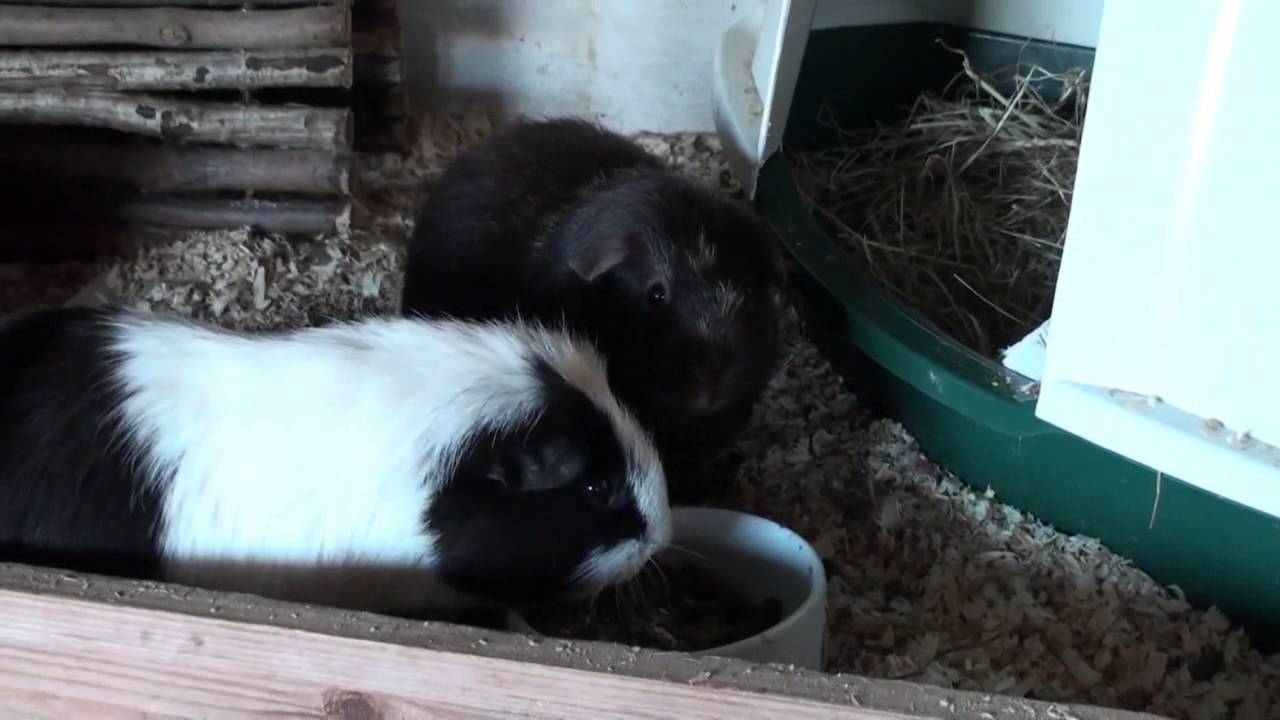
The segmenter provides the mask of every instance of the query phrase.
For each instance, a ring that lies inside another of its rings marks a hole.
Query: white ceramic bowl
[[[771,628],[733,643],[699,651],[692,654],[728,657],[762,663],[783,663],[814,670],[823,670],[827,635],[826,588],[825,571],[819,556],[805,540],[790,530],[765,518],[723,509],[686,507],[673,509],[673,544],[698,555],[694,556],[677,550],[671,551],[673,559],[708,564],[749,599],[758,601],[770,596],[778,597],[783,606],[783,619]],[[513,615],[508,622],[513,631],[537,634],[522,618]]]

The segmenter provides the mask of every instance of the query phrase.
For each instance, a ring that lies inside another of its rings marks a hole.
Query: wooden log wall
[[[46,231],[41,217],[67,225],[67,221],[169,229],[254,227],[265,232],[318,234],[347,231],[350,215],[352,155],[361,146],[385,147],[405,138],[406,119],[399,75],[399,25],[393,0],[0,0],[0,211],[10,218],[0,232],[25,233],[24,247],[31,247],[30,234]],[[9,211],[31,209],[33,201],[42,207],[25,224]],[[0,261],[20,259],[0,248]]]

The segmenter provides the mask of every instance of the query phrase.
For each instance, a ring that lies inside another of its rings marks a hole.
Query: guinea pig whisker
[[[534,431],[543,418],[546,408],[539,408],[525,429],[523,442],[527,444]]]
[[[662,568],[655,558],[651,557],[646,562],[646,566],[652,568],[661,583],[664,587],[669,586],[669,581]]]
[[[597,587],[591,594],[587,606],[588,612],[591,616],[595,615],[600,598],[605,591],[607,587]]]
[[[693,556],[703,561],[708,561],[708,558],[703,554],[686,547],[672,543],[667,544],[668,549],[682,552]]]
[[[641,608],[646,609],[650,606],[648,595],[647,597],[642,581],[635,583],[635,591],[637,598],[636,605]]]
[[[636,599],[636,578],[633,577],[620,585],[620,590],[626,593],[626,600],[630,603],[634,603]]]

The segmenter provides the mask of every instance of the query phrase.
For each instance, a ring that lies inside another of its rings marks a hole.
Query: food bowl
[[[729,643],[694,651],[690,654],[726,657],[761,663],[782,663],[814,670],[823,670],[827,638],[826,577],[822,561],[810,544],[794,532],[770,520],[753,515],[722,509],[685,507],[673,509],[673,547],[662,554],[663,561],[692,564],[711,571],[751,603],[776,598],[781,607],[781,620],[760,632]],[[507,619],[512,631],[543,635],[521,616],[513,614]]]

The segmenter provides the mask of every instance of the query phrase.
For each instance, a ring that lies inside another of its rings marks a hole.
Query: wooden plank
[[[156,142],[123,142],[104,139],[83,139],[63,128],[18,128],[0,134],[0,172],[68,181],[86,180],[149,192],[227,191],[252,191],[346,196],[350,191],[350,158],[332,151],[210,147],[184,147]]]
[[[33,5],[81,7],[184,7],[239,8],[246,5],[260,7],[314,6],[342,4],[347,0],[0,0],[0,5]]]
[[[172,228],[154,228],[90,221],[77,222],[62,215],[46,215],[37,221],[29,217],[0,224],[0,263],[32,263],[37,264],[95,262],[111,257],[128,257],[147,247],[170,244],[181,238],[186,231]],[[7,203],[0,201],[0,208]]]
[[[0,46],[77,46],[118,45],[194,49],[282,49],[304,47],[348,46],[351,41],[350,8],[344,5],[255,10],[241,12],[163,7],[133,8],[84,8],[0,5]]]
[[[232,103],[185,102],[131,94],[81,92],[0,92],[0,123],[38,124],[104,128],[181,141],[299,149],[344,150],[350,147],[352,128],[351,112],[345,109],[244,105]]]
[[[383,87],[398,86],[403,83],[401,60],[397,57],[392,57],[376,55],[355,55],[353,63],[353,70],[354,84],[359,86],[374,87]]]
[[[352,4],[352,20],[353,32],[359,32],[365,30],[395,27],[399,27],[399,12],[396,0],[361,0]]]
[[[0,51],[0,90],[34,90],[64,88],[110,91],[253,89],[272,87],[352,87],[353,61],[350,48],[317,49],[182,52],[178,51],[128,52],[96,51]],[[376,74],[398,73],[398,68],[389,70],[374,62]]]
[[[351,43],[353,50],[357,56],[366,55],[393,58],[401,57],[400,35],[398,26],[394,27],[385,27],[375,31],[363,32],[352,32]]]
[[[724,659],[651,652],[600,643],[536,641],[518,635],[438,623],[407,622],[376,615],[306,607],[237,594],[211,593],[173,585],[131,582],[16,565],[0,566],[0,710],[5,717],[255,717],[486,717],[628,718],[641,717],[889,720],[988,717],[1003,720],[1138,720],[1152,715],[960,692],[906,683],[797,671]]]
[[[350,203],[346,200],[228,200],[217,198],[197,198],[149,196],[137,199],[120,201],[106,210],[107,220],[157,228],[205,229],[232,229],[251,227],[264,232],[287,234],[324,234],[344,232],[349,229]]]

